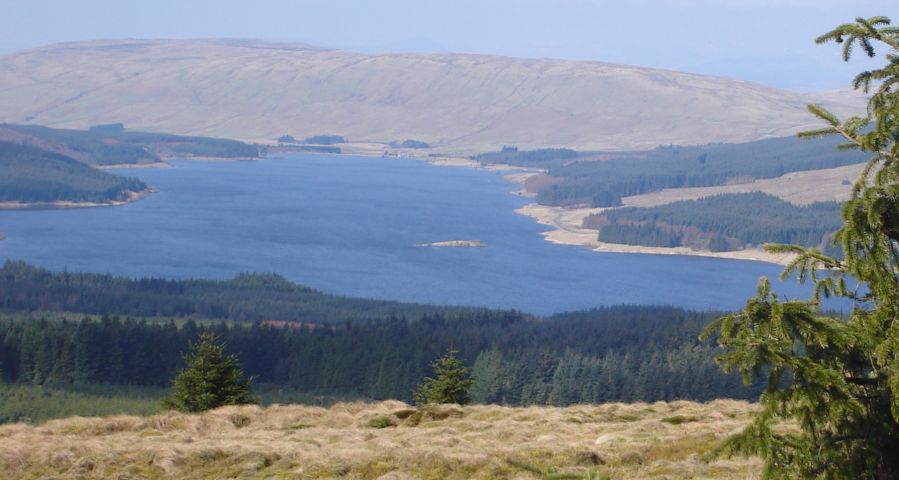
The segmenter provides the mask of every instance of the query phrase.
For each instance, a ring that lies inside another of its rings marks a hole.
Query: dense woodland
[[[803,206],[797,206],[773,196],[758,192],[718,195],[695,200],[687,200],[649,208],[631,207],[611,210],[587,218],[584,223],[586,227],[600,229],[598,239],[603,242],[666,247],[684,246],[715,251],[737,250],[770,242],[800,245],[827,249],[834,232],[841,226],[840,204],[836,202],[824,202]]]
[[[721,397],[752,398],[754,393],[743,388],[738,377],[721,374],[713,359],[714,349],[695,340],[702,326],[713,317],[709,314],[698,314],[670,308],[618,307],[537,319],[514,312],[485,311],[451,315],[426,315],[412,319],[392,317],[368,324],[293,328],[242,324],[235,326],[219,322],[202,327],[190,320],[179,327],[175,322],[147,322],[107,317],[97,320],[49,320],[15,318],[0,322],[0,358],[5,382],[52,386],[96,383],[164,388],[182,365],[182,355],[203,328],[212,328],[241,359],[248,373],[259,382],[307,392],[379,399],[396,398],[409,400],[414,387],[429,373],[428,364],[452,344],[472,367],[477,381],[471,395],[475,401],[514,404],[568,404],[582,402],[690,399],[705,400]]]
[[[26,203],[67,201],[105,203],[130,199],[134,193],[147,191],[147,186],[139,180],[116,175],[92,168],[96,166],[124,164],[145,164],[159,162],[162,157],[258,157],[260,153],[258,147],[231,140],[126,131],[121,124],[98,125],[87,131],[56,129],[41,126],[0,124],[0,201],[14,201]]]
[[[716,144],[686,147],[673,146],[661,147],[648,151],[612,153],[606,154],[608,160],[592,161],[571,161],[548,168],[553,181],[548,181],[537,193],[537,202],[547,205],[588,205],[596,207],[619,206],[623,197],[671,188],[724,185],[729,182],[778,177],[790,172],[829,168],[864,162],[868,157],[859,152],[845,152],[836,150],[837,140],[829,138],[810,140],[788,137],[737,144]],[[515,156],[504,157],[503,162],[534,166],[529,162],[515,162]]]
[[[409,398],[413,389],[427,373],[430,362],[450,346],[457,348],[478,379],[472,394],[475,401],[517,404],[567,404],[587,401],[736,398],[752,398],[755,393],[742,387],[738,377],[721,374],[714,361],[714,347],[697,342],[698,332],[714,315],[661,307],[617,307],[538,318],[518,312],[467,308],[430,307],[328,296],[271,275],[246,275],[230,281],[193,281],[133,280],[93,274],[52,273],[19,263],[7,263],[0,275],[0,357],[3,381],[15,384],[59,386],[105,384],[164,388],[180,365],[188,344],[205,328],[211,328],[241,357],[247,372],[265,385],[324,395],[372,398]]]
[[[342,136],[338,135],[317,135],[313,136],[307,137],[303,140],[303,143],[311,144],[324,145],[330,145],[342,143],[346,143],[346,139]]]
[[[289,147],[289,151],[300,152],[319,153],[338,154],[342,153],[341,148],[336,146],[320,145],[293,145]]]
[[[570,149],[552,149],[520,150],[514,146],[504,146],[500,151],[483,153],[470,158],[484,164],[506,164],[530,167],[536,167],[547,168],[554,165],[560,165],[578,158],[579,153]]]
[[[86,131],[49,128],[44,126],[3,124],[4,127],[29,136],[47,145],[61,146],[67,149],[80,160],[90,164],[103,165],[152,163],[160,161],[160,156],[189,156],[230,158],[241,157],[259,157],[258,147],[234,140],[131,131],[126,130],[119,124],[101,125]]]
[[[450,314],[479,311],[475,308],[439,306],[364,299],[327,294],[311,288],[293,283],[276,274],[242,274],[231,280],[171,280],[151,278],[134,279],[103,274],[63,272],[54,272],[17,261],[7,261],[0,270],[0,311],[30,311],[63,312],[140,317],[183,318],[187,317],[244,322],[255,322],[272,320],[318,324],[351,322],[360,323],[398,315],[417,316],[428,314]]]
[[[142,192],[148,187],[138,179],[119,176],[95,169],[66,156],[33,147],[0,141],[0,201],[39,202],[69,201],[76,202],[105,202],[126,200],[132,192]]]
[[[430,146],[427,142],[411,139],[407,139],[402,142],[398,144],[390,145],[400,148],[430,148]]]

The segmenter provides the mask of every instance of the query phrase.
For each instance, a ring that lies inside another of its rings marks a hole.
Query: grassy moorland
[[[118,121],[152,130],[257,140],[274,139],[281,134],[338,134],[358,141],[412,138],[458,152],[478,152],[510,143],[527,148],[566,146],[577,149],[650,148],[660,144],[751,140],[774,134],[787,134],[813,124],[804,107],[810,101],[827,103],[836,96],[805,95],[723,78],[601,63],[440,53],[377,55],[325,49],[301,44],[282,44],[253,40],[141,40],[130,39],[57,44],[0,57],[0,101],[7,121],[24,122],[33,117],[52,125],[72,125]],[[846,113],[864,109],[841,103]]]
[[[549,472],[581,474],[580,478],[706,479],[757,478],[761,463],[758,459],[715,459],[708,455],[721,440],[747,424],[756,407],[744,402],[720,400],[705,404],[689,402],[582,405],[567,407],[433,406],[419,411],[394,400],[374,404],[339,403],[327,408],[305,406],[227,407],[196,415],[167,412],[148,417],[124,416],[54,420],[39,426],[20,424],[0,426],[0,478],[168,478],[201,479],[209,478],[392,479],[526,479],[553,478]]]

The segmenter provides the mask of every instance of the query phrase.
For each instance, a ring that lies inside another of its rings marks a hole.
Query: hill
[[[39,205],[67,202],[77,204],[93,203],[100,204],[112,204],[132,200],[148,193],[148,187],[139,180],[115,175],[95,169],[64,155],[30,146],[0,141],[0,206]]]
[[[435,406],[419,412],[400,402],[391,401],[374,404],[343,403],[327,408],[303,406],[227,407],[194,416],[170,412],[148,417],[120,416],[91,419],[77,417],[52,421],[40,426],[12,425],[0,426],[0,470],[13,478],[168,478],[191,479],[236,478],[339,478],[397,480],[430,479],[641,478],[645,479],[730,478],[757,478],[761,468],[759,459],[714,460],[706,455],[720,441],[747,424],[755,406],[736,401],[585,405],[563,408],[538,407],[516,408],[493,406]],[[549,477],[534,472],[551,470],[583,476]]]
[[[231,280],[182,279],[178,280],[151,278],[132,279],[103,274],[64,272],[56,273],[21,262],[7,260],[0,268],[0,307],[6,311],[22,311],[65,312],[102,315],[167,318],[191,318],[235,322],[263,322],[268,321],[289,322],[293,325],[359,323],[392,317],[437,314],[478,313],[484,309],[469,307],[451,307],[357,298],[328,294],[290,281],[276,274],[241,274]]]
[[[732,251],[769,243],[794,244],[828,250],[831,237],[841,226],[841,204],[837,202],[815,203],[805,206],[796,206],[776,197],[759,192],[707,196],[697,200],[685,200],[650,208],[627,207],[609,210],[586,218],[583,223],[584,228],[594,228],[599,231],[598,238],[600,242],[665,247],[686,246],[697,250]]]
[[[689,144],[744,141],[784,135],[817,125],[804,110],[813,97],[737,80],[597,62],[528,59],[466,54],[363,54],[302,45],[243,40],[112,40],[58,44],[0,56],[0,121],[43,124],[57,127],[82,128],[99,123],[122,122],[137,129],[272,142],[283,134],[304,137],[335,133],[352,141],[398,142],[411,137],[444,151],[476,153],[511,143],[525,148],[566,147],[588,150],[654,147],[661,144]],[[854,99],[830,93],[821,98],[839,111],[853,109]]]
[[[839,141],[834,138],[806,140],[790,136],[736,144],[713,144],[690,146],[661,146],[651,150],[596,154],[582,158],[548,160],[543,164],[548,170],[548,174],[529,178],[527,186],[542,205],[607,207],[621,205],[623,197],[670,189],[745,184],[758,179],[771,179],[793,172],[827,169],[866,162],[868,158],[864,153],[840,151],[837,147]],[[534,165],[524,162],[517,162],[529,166]]]
[[[161,160],[169,158],[210,158],[239,159],[260,157],[260,147],[226,139],[153,133],[125,130],[123,123],[95,125],[88,130],[57,129],[34,125],[0,124],[0,208],[89,206],[118,204],[142,198],[152,190],[139,180],[102,171],[92,167],[139,166],[166,166]]]
[[[0,141],[33,147],[66,156],[91,166],[142,165],[158,163],[167,158],[257,158],[260,152],[259,147],[228,139],[182,136],[126,130],[122,123],[93,126],[87,130],[58,129],[35,125],[0,124]]]

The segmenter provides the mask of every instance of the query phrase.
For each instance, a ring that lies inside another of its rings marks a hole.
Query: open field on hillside
[[[763,192],[797,205],[807,205],[815,202],[838,201],[847,201],[850,195],[853,181],[857,179],[865,164],[854,164],[835,168],[795,172],[771,179],[760,179],[747,183],[709,187],[675,188],[622,198],[622,204],[626,207],[652,207],[684,200],[691,200],[715,195],[754,192]]]
[[[170,412],[148,417],[123,416],[54,420],[38,427],[19,424],[0,427],[0,478],[257,478],[440,479],[519,479],[542,478],[532,470],[590,473],[615,479],[758,478],[761,464],[759,459],[712,459],[708,454],[720,440],[743,427],[756,407],[745,402],[718,400],[705,405],[691,402],[585,405],[564,408],[544,407],[515,408],[495,406],[436,406],[418,411],[401,402],[389,401],[375,404],[339,403],[328,409],[308,406],[227,407],[195,416]]]

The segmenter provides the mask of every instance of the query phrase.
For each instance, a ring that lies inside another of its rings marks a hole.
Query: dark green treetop
[[[888,47],[887,66],[857,75],[853,86],[871,94],[866,117],[852,117],[844,121],[817,105],[808,106],[811,112],[826,123],[825,128],[801,134],[804,138],[837,135],[846,140],[839,148],[860,150],[871,155],[842,211],[843,225],[833,240],[842,246],[843,259],[826,255],[819,250],[792,245],[768,245],[768,251],[796,254],[782,276],[796,274],[800,282],[811,280],[815,287],[810,301],[781,301],[763,277],[757,296],[749,300],[743,311],[718,319],[706,328],[703,338],[715,337],[725,352],[718,358],[725,371],[739,371],[747,383],[761,376],[766,384],[760,399],[762,408],[747,428],[722,446],[727,453],[759,454],[765,460],[764,478],[899,479],[899,276],[899,91],[899,28],[891,26],[887,17],[873,17],[842,25],[816,39],[818,44],[832,41],[843,44],[843,59],[849,59],[856,45],[873,58],[876,44]],[[828,318],[818,311],[821,296],[848,298],[854,306],[846,319]]]
[[[470,399],[469,392],[474,382],[469,369],[457,356],[458,350],[450,348],[446,354],[436,359],[431,365],[436,378],[426,377],[422,383],[413,394],[415,404],[422,405],[432,403],[437,404],[454,403],[462,405],[469,403]]]
[[[227,405],[249,404],[259,402],[251,394],[251,380],[244,377],[242,368],[236,356],[225,354],[225,346],[210,332],[200,333],[198,341],[191,345],[191,352],[184,357],[186,367],[178,373],[173,382],[171,395],[163,400],[163,406],[185,412],[199,412]]]

